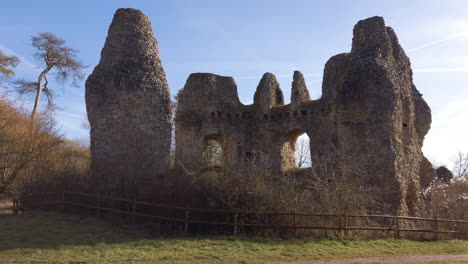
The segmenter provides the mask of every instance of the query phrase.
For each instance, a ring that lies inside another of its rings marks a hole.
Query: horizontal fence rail
[[[70,208],[78,208],[92,210],[96,216],[100,216],[104,213],[114,213],[124,216],[129,217],[131,224],[135,224],[137,218],[164,221],[181,225],[184,232],[188,232],[191,225],[202,225],[229,228],[232,234],[237,235],[240,231],[250,228],[275,230],[273,231],[285,230],[295,235],[300,231],[312,230],[337,232],[346,235],[354,231],[358,237],[360,232],[381,232],[392,233],[395,237],[400,238],[402,233],[409,234],[421,233],[430,234],[432,239],[441,239],[441,235],[450,235],[450,238],[463,239],[468,239],[468,220],[461,220],[385,215],[349,214],[324,214],[297,212],[280,212],[247,210],[243,211],[215,209],[195,208],[188,206],[176,206],[101,195],[70,191],[52,192],[28,196],[19,201],[13,201],[13,212],[49,205],[58,207],[63,210]],[[272,221],[274,217],[283,217],[282,221]],[[405,237],[413,238],[415,237],[406,235]]]

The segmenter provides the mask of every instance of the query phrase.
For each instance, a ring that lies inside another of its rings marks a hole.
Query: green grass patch
[[[66,262],[121,263],[129,262],[138,263],[259,263],[275,260],[293,261],[332,258],[342,258],[422,254],[455,254],[468,253],[468,241],[455,241],[421,242],[405,240],[387,239],[366,240],[354,239],[316,239],[312,238],[290,239],[256,237],[151,237],[145,231],[125,226],[112,224],[92,217],[82,217],[75,215],[36,211],[17,215],[0,215],[0,261],[5,262]]]

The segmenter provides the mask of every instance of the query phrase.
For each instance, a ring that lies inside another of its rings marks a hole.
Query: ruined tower
[[[86,81],[86,104],[91,133],[92,173],[101,186],[116,187],[138,182],[137,180],[155,176],[166,168],[166,162],[169,157],[171,137],[171,104],[170,93],[159,55],[157,42],[153,35],[150,21],[141,11],[133,9],[118,9],[115,14],[102,50],[100,62]]]
[[[359,163],[364,169],[368,184],[381,188],[383,197],[391,204],[398,205],[398,211],[403,214],[414,214],[421,208],[421,189],[434,174],[421,150],[424,137],[430,128],[431,118],[430,109],[413,83],[410,61],[401,47],[392,28],[386,27],[382,17],[373,17],[358,22],[354,28],[351,53],[338,55],[328,60],[324,74],[323,91],[324,99],[329,105],[329,120],[333,120],[335,135],[338,140],[338,146],[346,157],[354,157],[346,161],[349,167]]]

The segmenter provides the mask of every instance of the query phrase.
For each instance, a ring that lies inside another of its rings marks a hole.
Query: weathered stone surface
[[[382,17],[374,17],[358,22],[354,29],[351,53],[344,53],[332,57],[325,66],[321,98],[311,102],[302,74],[294,72],[290,105],[283,105],[282,93],[274,75],[266,72],[256,90],[253,105],[241,105],[237,97],[237,88],[232,78],[208,74],[191,75],[182,91],[177,113],[176,141],[177,145],[176,161],[189,169],[201,155],[205,139],[216,139],[224,146],[225,166],[232,168],[246,167],[251,160],[260,161],[272,171],[287,171],[294,166],[294,148],[297,137],[306,132],[310,139],[313,165],[318,167],[325,156],[332,154],[336,157],[334,161],[342,167],[364,169],[356,176],[362,178],[369,187],[378,187],[384,200],[390,205],[388,212],[404,214],[417,214],[421,209],[421,187],[426,187],[435,173],[421,151],[423,140],[430,126],[431,118],[430,110],[412,82],[412,73],[409,60],[401,47],[393,30],[386,26]],[[219,91],[229,91],[229,100],[218,97]],[[229,80],[226,87],[220,87],[225,81]]]
[[[384,21],[381,17],[374,17],[358,22],[354,29],[352,50],[348,58],[347,66],[342,73],[343,83],[336,90],[340,91],[337,95],[335,105],[335,119],[338,125],[336,131],[340,149],[345,150],[345,155],[354,157],[350,162],[363,165],[366,169],[366,177],[370,185],[380,186],[383,190],[382,195],[391,204],[398,204],[400,214],[413,214],[419,210],[421,185],[420,171],[424,156],[421,150],[423,139],[430,125],[430,111],[412,82],[412,73],[409,60],[401,47],[393,30],[385,26]]]
[[[140,11],[133,9],[117,9],[109,29],[106,41],[101,53],[101,60],[87,80],[86,85],[86,106],[91,129],[92,174],[104,186],[110,185],[114,187],[118,185],[124,186],[129,183],[133,183],[142,178],[153,177],[166,168],[166,161],[169,156],[171,137],[171,106],[170,93],[158,51],[157,42],[153,36],[151,24],[147,17]]]
[[[435,180],[437,176],[436,172],[433,167],[432,165],[427,158],[423,156],[421,163],[420,172],[420,177],[421,189],[423,190],[429,187],[433,180]]]
[[[254,96],[254,104],[262,109],[266,111],[275,106],[284,104],[284,97],[279,84],[276,79],[274,75],[270,73],[265,73],[262,78],[258,86]]]
[[[291,104],[296,105],[309,101],[310,99],[309,93],[303,76],[301,72],[299,71],[294,71],[292,86],[291,93]]]

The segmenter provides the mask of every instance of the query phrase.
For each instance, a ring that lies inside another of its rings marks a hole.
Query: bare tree
[[[311,167],[312,163],[311,160],[310,145],[310,141],[308,138],[304,137],[300,136],[302,137],[299,137],[296,143],[295,150],[295,155],[296,165],[298,168],[302,168]]]
[[[455,163],[453,171],[455,177],[463,177],[468,179],[468,153],[466,153],[458,152],[457,157],[456,155]]]
[[[84,75],[82,71],[85,67],[76,58],[78,51],[67,46],[64,40],[49,32],[45,32],[32,37],[32,44],[38,51],[33,55],[44,64],[39,75],[37,81],[18,80],[15,83],[20,94],[35,93],[35,99],[33,109],[31,115],[31,119],[34,121],[40,101],[42,92],[46,95],[49,108],[53,108],[53,94],[48,85],[49,83],[47,77],[49,73],[55,74],[56,80],[62,83],[71,80],[73,86],[78,86],[78,81],[83,79]]]
[[[0,85],[1,85],[3,81],[9,78],[15,74],[12,68],[16,67],[20,61],[18,57],[14,56],[7,56],[4,52],[0,50]]]

